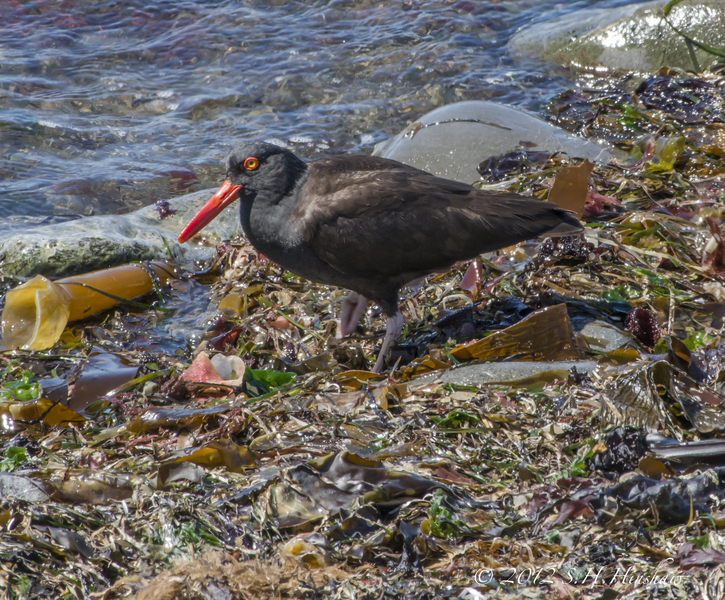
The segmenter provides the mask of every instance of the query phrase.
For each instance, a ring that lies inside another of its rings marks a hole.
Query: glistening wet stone
[[[0,261],[5,275],[26,276],[41,274],[50,277],[64,277],[134,261],[162,258],[171,258],[179,263],[208,258],[213,252],[213,248],[191,244],[179,245],[176,239],[183,226],[212,194],[214,190],[206,190],[170,200],[162,206],[153,205],[126,215],[104,215],[44,226],[27,227],[23,232],[13,230],[0,234]],[[236,206],[224,211],[203,233],[211,242],[231,239],[239,232],[238,211]]]
[[[666,22],[662,12],[668,2],[664,0],[637,3],[616,7],[583,9],[549,21],[540,22],[522,29],[513,36],[508,45],[511,55],[519,61],[535,57],[548,62],[577,69],[651,72],[663,67],[673,67],[697,71],[713,62],[715,56],[695,46],[689,52],[686,40]],[[670,12],[669,20],[677,29],[699,42],[722,49],[725,43],[725,0],[699,0],[678,3]]]

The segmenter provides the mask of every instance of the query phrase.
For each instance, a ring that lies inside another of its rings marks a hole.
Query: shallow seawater
[[[531,0],[494,2],[405,0],[321,0],[305,2],[247,0],[182,2],[135,0],[0,0],[3,36],[0,45],[0,230],[97,214],[127,212],[162,199],[219,184],[224,156],[242,139],[261,138],[287,145],[304,157],[341,152],[370,152],[373,146],[434,107],[459,100],[491,99],[533,110],[570,82],[562,75],[541,64],[515,65],[506,57],[505,44],[516,28],[559,11],[614,3],[578,2],[564,4]]]

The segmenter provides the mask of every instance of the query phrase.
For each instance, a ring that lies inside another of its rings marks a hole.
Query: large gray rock
[[[21,231],[14,229],[0,233],[0,274],[8,276],[30,276],[41,274],[50,277],[68,276],[135,261],[159,258],[170,258],[180,263],[206,258],[212,254],[213,246],[200,246],[193,243],[180,244],[175,240],[183,228],[215,190],[205,190],[169,200],[166,217],[154,204],[127,215],[101,215],[57,224],[26,227]],[[237,203],[234,203],[204,229],[203,236],[211,241],[231,239],[240,231]]]
[[[477,169],[478,165],[487,158],[512,151],[524,142],[527,149],[555,152],[564,152],[573,157],[589,159],[596,162],[607,163],[612,155],[608,150],[596,144],[577,137],[519,109],[487,101],[466,101],[443,106],[428,113],[390,140],[378,145],[375,150],[375,155],[391,158],[437,175],[467,183],[480,179]]]
[[[552,20],[534,24],[518,31],[509,41],[509,51],[515,59],[533,58],[577,69],[606,69],[622,71],[653,72],[665,66],[696,70],[685,40],[666,23],[663,16],[666,0],[627,5],[614,8],[588,9],[580,10]],[[696,40],[720,49],[725,48],[725,0],[689,0],[672,7],[669,20],[676,28]],[[694,49],[700,68],[709,65],[716,57],[700,49]]]

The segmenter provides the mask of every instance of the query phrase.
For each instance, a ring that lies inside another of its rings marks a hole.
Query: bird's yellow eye
[[[248,157],[244,162],[244,168],[247,170],[256,170],[259,166],[259,160],[255,157]]]

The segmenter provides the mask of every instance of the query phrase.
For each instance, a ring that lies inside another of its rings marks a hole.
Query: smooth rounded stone
[[[666,66],[699,71],[692,59],[684,39],[665,22],[663,15],[667,0],[659,0],[650,2],[598,9],[585,9],[520,29],[511,39],[508,45],[510,54],[517,60],[533,58],[567,67],[598,71],[604,70],[651,72]],[[717,48],[725,47],[725,0],[689,0],[672,7],[669,19],[674,26],[695,40]],[[695,47],[695,53],[700,68],[708,66],[716,57]]]
[[[601,321],[594,320],[588,323],[584,326],[580,332],[584,337],[592,349],[606,353],[631,345],[636,345],[631,335],[623,332],[611,324]]]
[[[51,492],[48,486],[41,480],[23,476],[4,473],[0,473],[0,498],[20,500],[31,502],[44,502],[49,500]]]
[[[165,258],[184,263],[206,259],[214,252],[213,246],[200,246],[193,243],[178,244],[177,235],[216,190],[204,190],[145,207],[127,215],[106,215],[91,217],[49,225],[43,225],[3,231],[0,219],[0,270],[3,275],[25,277],[41,274],[50,277],[70,276],[134,261]],[[203,236],[209,239],[228,240],[241,232],[237,203],[233,203],[204,229]]]
[[[414,380],[416,386],[438,381],[442,384],[450,384],[470,386],[492,384],[515,384],[550,372],[559,374],[557,378],[566,378],[570,369],[575,368],[579,374],[589,373],[597,367],[597,362],[590,360],[578,361],[555,361],[551,362],[535,361],[527,361],[488,363],[466,365],[440,373],[436,372],[422,376]]]
[[[478,165],[487,158],[509,152],[524,145],[526,149],[552,152],[566,152],[570,157],[587,158],[594,162],[607,163],[612,155],[608,150],[594,143],[579,138],[557,127],[519,109],[488,101],[465,101],[444,106],[429,112],[396,136],[376,146],[374,155],[397,160],[439,176],[467,183],[479,180]]]

